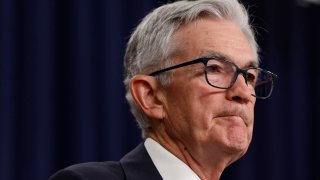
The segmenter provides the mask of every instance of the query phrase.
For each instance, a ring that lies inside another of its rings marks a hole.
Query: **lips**
[[[249,117],[247,112],[241,108],[242,109],[238,108],[231,107],[231,108],[226,109],[222,111],[217,115],[215,116],[218,118],[223,118],[223,119],[235,122],[238,122],[245,123],[246,127],[249,123]]]
[[[232,125],[239,126],[243,126],[244,122],[245,124],[246,125],[247,125],[245,121],[243,119],[243,118],[237,115],[228,115],[224,116],[220,116],[217,118],[225,120],[232,124]]]

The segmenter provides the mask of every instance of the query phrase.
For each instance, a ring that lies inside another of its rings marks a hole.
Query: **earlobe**
[[[130,90],[133,97],[136,103],[147,116],[152,119],[163,119],[164,115],[163,102],[163,95],[160,88],[158,83],[153,77],[144,75],[137,75],[132,78],[130,85]]]

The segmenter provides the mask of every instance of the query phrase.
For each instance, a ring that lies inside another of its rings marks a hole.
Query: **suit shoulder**
[[[123,170],[119,162],[91,162],[87,163],[84,163],[73,165],[59,171],[53,175],[50,179],[51,180],[103,180],[107,179],[114,180],[118,180],[125,179]]]

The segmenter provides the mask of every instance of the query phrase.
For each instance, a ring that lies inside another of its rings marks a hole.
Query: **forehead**
[[[173,37],[174,45],[178,50],[174,55],[174,60],[177,61],[182,62],[200,57],[209,56],[214,53],[223,54],[229,60],[233,61],[241,67],[247,64],[257,64],[258,62],[257,58],[253,49],[248,40],[244,34],[236,24],[232,22],[227,20],[223,20],[213,17],[205,17],[207,18],[202,18],[190,23],[181,25],[181,26],[176,32]]]

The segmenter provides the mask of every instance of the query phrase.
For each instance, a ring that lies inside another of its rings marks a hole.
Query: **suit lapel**
[[[145,147],[143,143],[140,143],[136,148],[123,157],[120,161],[120,163],[122,167],[125,174],[127,180],[143,179],[162,180],[162,178],[152,161],[148,153],[147,152]]]

